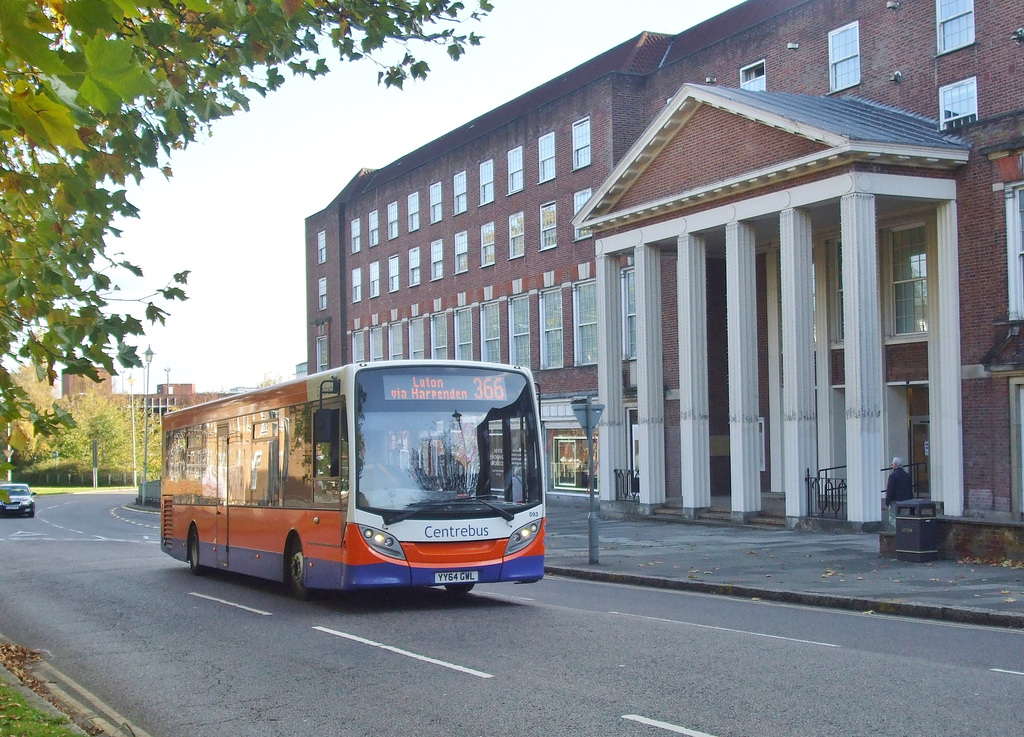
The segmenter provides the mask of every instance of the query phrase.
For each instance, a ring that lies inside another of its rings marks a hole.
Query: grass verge
[[[72,721],[64,715],[47,713],[30,705],[24,695],[0,678],[0,735],[16,737],[80,737],[82,731],[73,727]],[[17,677],[26,687],[31,689],[45,699],[48,695],[43,684],[29,674],[25,666],[39,658],[37,653],[24,647],[0,642],[0,664]]]

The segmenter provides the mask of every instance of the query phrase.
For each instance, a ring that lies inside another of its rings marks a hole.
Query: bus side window
[[[340,454],[339,429],[339,421],[340,411],[336,409],[319,409],[314,412],[314,426],[315,472],[316,476],[338,477],[339,473]]]
[[[342,402],[340,413],[340,430],[341,434],[340,443],[340,468],[337,470],[340,475],[340,488],[343,493],[348,492],[349,488],[349,465],[350,461],[349,452],[349,437],[347,417],[347,409],[344,396]]]

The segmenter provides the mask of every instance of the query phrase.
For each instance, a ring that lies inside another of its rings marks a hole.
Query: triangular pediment
[[[682,87],[573,220],[575,227],[588,227],[596,231],[690,207],[826,169],[865,159],[879,164],[952,169],[967,162],[969,143],[939,131],[937,121],[863,100],[688,85]]]

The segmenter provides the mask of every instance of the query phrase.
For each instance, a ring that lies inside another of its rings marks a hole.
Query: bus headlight
[[[367,526],[359,525],[360,533],[364,542],[377,552],[396,559],[405,560],[404,552],[399,541],[389,534],[380,530]]]
[[[538,535],[540,526],[539,522],[532,522],[515,531],[510,537],[508,543],[505,553],[507,555],[518,551],[527,546]]]

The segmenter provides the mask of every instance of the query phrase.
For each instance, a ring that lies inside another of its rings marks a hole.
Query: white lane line
[[[189,592],[189,595],[240,609],[264,616],[272,616],[273,613],[249,607],[223,599],[217,598],[194,592]]]
[[[647,620],[682,625],[692,627],[736,634],[740,634],[771,639],[834,648],[842,647],[837,644],[814,641],[794,638],[729,628],[668,619],[611,611],[610,614]]]
[[[991,671],[994,672],[1013,675],[1024,676],[1024,672],[1017,671],[1007,670],[996,668],[992,668]]]
[[[651,719],[638,715],[627,714],[622,716],[623,719],[634,721],[645,725],[657,727],[664,730],[678,734],[687,735],[690,737],[714,737],[714,736],[704,732],[689,729],[666,722]]]
[[[493,675],[462,666],[415,653],[357,636],[320,626],[314,626],[313,629],[328,634],[395,653],[424,662],[440,666],[485,679],[493,678]]]

